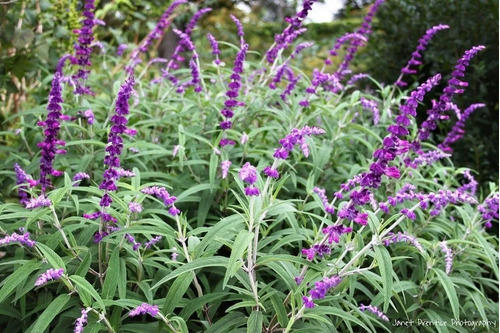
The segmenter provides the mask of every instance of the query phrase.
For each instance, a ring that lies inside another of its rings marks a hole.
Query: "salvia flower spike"
[[[39,276],[35,283],[35,286],[40,286],[46,284],[48,281],[60,279],[63,274],[64,274],[64,270],[62,268],[60,269],[55,269],[51,268],[44,273]]]

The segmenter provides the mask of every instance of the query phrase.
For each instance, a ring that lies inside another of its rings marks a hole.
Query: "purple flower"
[[[78,318],[77,318],[74,329],[74,333],[83,333],[84,327],[86,325],[88,318],[88,313],[91,309],[92,308],[88,308],[86,309],[82,309],[81,312],[81,316]]]
[[[422,58],[421,52],[423,52],[430,41],[433,37],[438,31],[448,29],[449,27],[448,25],[444,25],[440,24],[441,25],[433,26],[431,29],[427,30],[425,34],[419,39],[419,43],[416,49],[412,54],[411,58],[407,64],[401,71],[401,75],[395,83],[395,85],[402,87],[407,86],[407,83],[401,80],[404,74],[415,74],[416,70],[411,69],[412,66],[417,66],[423,63],[418,59]]]
[[[134,252],[135,251],[136,251],[140,248],[141,244],[142,243],[136,242],[135,238],[131,235],[127,233],[126,235],[125,233],[125,237],[128,242],[132,244]]]
[[[470,62],[475,55],[485,48],[482,44],[464,52],[466,53],[459,59],[451,76],[451,78],[447,83],[447,87],[444,88],[443,93],[437,102],[433,101],[433,107],[427,111],[428,117],[421,125],[418,135],[418,140],[422,141],[427,139],[430,135],[430,132],[437,127],[437,121],[443,117],[443,113],[449,109],[451,100],[454,95],[463,93],[463,87],[465,87],[469,84],[460,80],[465,75],[465,71]]]
[[[433,150],[428,152],[424,153],[423,152],[412,161],[410,160],[406,160],[405,163],[409,166],[413,168],[416,168],[421,165],[430,165],[439,160],[443,158],[450,157],[451,155],[440,150]]]
[[[368,100],[363,97],[361,97],[360,102],[363,107],[363,108],[368,109],[372,112],[373,118],[373,123],[376,125],[378,125],[380,118],[380,112],[375,101],[371,100]]]
[[[308,261],[312,261],[317,253],[319,257],[323,258],[325,255],[329,255],[331,252],[331,248],[327,245],[314,244],[310,249],[302,249],[302,254],[306,255]]]
[[[245,182],[251,185],[253,185],[257,180],[257,173],[256,168],[252,166],[249,162],[248,162],[244,164],[244,166],[240,169],[239,174],[239,178]]]
[[[358,81],[364,78],[370,77],[369,76],[369,75],[364,73],[360,73],[352,76],[346,84],[346,86],[352,86]]]
[[[228,160],[224,160],[226,161],[222,161],[221,165],[222,175],[222,179],[225,179],[227,176],[229,171],[230,165],[231,167],[232,162]]]
[[[129,208],[130,212],[133,212],[140,213],[143,209],[142,205],[136,202],[129,202]]]
[[[361,304],[359,308],[363,312],[367,310],[372,313],[376,315],[380,318],[386,321],[389,321],[388,317],[380,310],[375,306],[370,305],[368,306]]]
[[[318,194],[323,204],[325,211],[330,214],[334,214],[335,210],[335,208],[331,205],[329,203],[328,198],[327,198],[325,189],[317,188],[319,187],[314,187],[313,191]]]
[[[217,40],[215,38],[212,34],[208,33],[207,34],[207,38],[209,42],[212,49],[212,54],[216,56],[215,64],[219,65],[220,63],[219,56],[220,52]]]
[[[301,129],[294,128],[287,136],[279,141],[282,147],[275,150],[274,157],[278,159],[287,159],[288,155],[293,149],[295,145],[299,144],[301,148],[304,155],[308,157],[309,153],[308,146],[305,140],[305,137],[315,135],[321,135],[326,133],[324,130],[318,127],[313,127],[305,126]]]
[[[418,249],[419,252],[424,253],[424,249],[418,241],[416,237],[409,235],[406,231],[403,233],[399,232],[396,234],[392,233],[392,232],[388,234],[389,237],[384,240],[384,244],[386,247],[392,244],[400,242],[408,242]]]
[[[323,228],[322,232],[326,235],[328,236],[328,240],[329,244],[332,244],[332,242],[339,243],[340,239],[340,236],[343,234],[352,232],[353,229],[350,227],[346,227],[343,225],[333,225]]]
[[[286,88],[282,94],[280,96],[284,102],[285,100],[286,102],[286,96],[291,95],[292,92],[295,88],[298,81],[299,81],[302,76],[301,75],[298,75],[294,76],[290,79],[288,84]]]
[[[53,169],[53,164],[56,154],[66,153],[65,151],[57,148],[58,144],[64,146],[65,142],[58,139],[60,127],[61,109],[62,111],[61,103],[63,102],[61,94],[61,76],[59,72],[55,72],[52,82],[52,87],[49,96],[49,102],[47,108],[49,112],[46,120],[38,123],[39,126],[43,127],[45,138],[43,142],[38,143],[38,147],[41,148],[40,171],[40,182],[42,189],[42,193],[46,192],[47,187],[51,186],[50,175],[57,175],[61,172]]]
[[[465,132],[465,123],[467,119],[476,109],[481,108],[487,106],[482,103],[476,103],[478,104],[473,104],[468,107],[460,116],[458,120],[451,130],[447,135],[444,141],[437,146],[446,153],[452,153],[453,149],[449,145],[455,142],[462,138]]]
[[[159,311],[159,310],[158,306],[154,305],[150,305],[146,303],[142,303],[141,305],[130,311],[129,312],[129,316],[132,317],[134,316],[148,314],[152,316],[152,317],[156,317],[158,315]]]
[[[331,289],[335,288],[342,280],[340,277],[335,275],[330,278],[324,277],[322,281],[315,282],[315,287],[309,291],[310,297],[305,296],[302,298],[305,306],[308,308],[314,308],[314,299],[324,299],[327,292]]]
[[[86,173],[82,172],[78,172],[78,173],[74,175],[73,180],[79,182],[84,179],[90,179],[90,176]],[[78,186],[76,183],[74,186]]]
[[[52,204],[50,200],[50,199],[45,198],[45,197],[43,194],[36,198],[31,198],[26,204],[26,208],[29,209],[34,209],[40,207],[47,207],[51,205]]]
[[[174,202],[178,199],[174,196],[170,196],[169,192],[163,187],[160,188],[155,186],[153,187],[147,187],[141,190],[142,193],[148,194],[156,197],[161,200],[163,200],[165,207],[169,207],[168,212],[172,215],[176,216],[176,215],[180,214],[180,210],[175,207]]]
[[[30,187],[35,186],[37,185],[37,181],[36,181],[21,168],[18,163],[15,163],[14,167],[16,174],[16,185],[22,185],[18,187],[18,194],[20,199],[20,203],[24,205],[26,205],[29,201],[29,195],[26,190],[29,188],[25,185],[27,185]]]
[[[144,244],[145,248],[149,249],[150,248],[155,244],[159,242],[162,238],[162,236],[157,236],[155,237],[149,241]]]
[[[478,211],[482,214],[482,218],[486,221],[485,223],[485,227],[488,228],[492,228],[492,223],[490,222],[494,219],[498,220],[499,218],[499,200],[500,196],[497,192],[496,194],[489,198],[485,199],[483,203],[482,204],[478,206]]]
[[[122,56],[125,50],[128,49],[128,45],[126,44],[120,44],[119,46],[118,44],[117,50],[116,52],[117,56]]]
[[[26,232],[21,235],[14,233],[12,235],[8,235],[3,238],[0,238],[0,246],[3,245],[7,245],[11,243],[18,242],[29,247],[33,247],[36,243],[36,242],[30,239],[30,232]]]
[[[40,286],[45,284],[50,280],[55,280],[59,279],[63,275],[64,271],[61,267],[61,269],[55,269],[51,268],[44,273],[39,276],[35,283],[35,286]]]
[[[125,177],[129,178],[131,177],[135,177],[135,173],[129,170],[126,170],[122,168],[118,168],[117,171],[116,169],[118,177]]]
[[[237,36],[240,37],[240,42],[243,46],[244,42],[243,38],[244,36],[244,32],[243,27],[241,23],[237,17],[233,15],[230,15],[230,16],[232,20],[235,24],[237,28]]]
[[[111,118],[112,126],[108,138],[108,145],[105,149],[106,153],[103,163],[109,167],[103,174],[103,179],[99,187],[101,189],[106,191],[100,203],[101,207],[110,207],[112,200],[107,193],[109,191],[117,191],[116,182],[120,176],[120,158],[123,148],[123,140],[121,136],[127,128],[126,125],[128,121],[125,116],[129,114],[129,108],[128,101],[131,95],[134,83],[134,77],[129,77],[121,87],[116,101],[115,114]]]
[[[367,42],[367,38],[362,35],[358,33],[347,33],[342,36],[342,37],[338,38],[333,48],[329,51],[329,55],[332,56],[336,56],[338,55],[338,51],[342,45],[348,43],[346,42],[356,41],[360,42],[365,43]],[[325,65],[331,65],[332,63],[329,57],[325,61]]]
[[[281,34],[275,35],[275,43],[273,47],[269,49],[266,53],[266,58],[269,64],[273,63],[277,57],[280,50],[284,49],[290,45],[298,36],[301,33],[305,31],[301,28],[303,20],[306,18],[313,5],[316,0],[304,0],[302,9],[291,18],[287,19],[289,26],[286,27]]]
[[[173,247],[172,250],[171,259],[172,261],[176,261],[178,256],[178,252],[177,254],[176,250],[177,252],[177,248]]]
[[[81,113],[80,114],[82,117],[87,119],[87,124],[92,125],[93,125],[95,121],[95,117],[93,113],[92,109],[88,109]]]
[[[268,166],[264,168],[263,171],[265,175],[271,178],[278,179],[279,177],[279,172],[275,169],[269,166]]]
[[[442,251],[445,255],[445,271],[447,275],[449,275],[452,269],[453,262],[453,258],[454,256],[452,251],[447,245],[446,241],[443,241],[439,243],[439,247],[440,246]]]
[[[128,66],[124,67],[129,75],[133,74],[135,67],[142,61],[140,58],[141,53],[146,53],[149,47],[153,42],[153,41],[161,38],[165,30],[170,24],[172,20],[175,9],[180,5],[187,2],[187,0],[174,0],[171,4],[167,9],[162,15],[158,21],[154,29],[149,33],[141,44],[137,48],[132,51],[131,56],[131,60]]]
[[[94,40],[93,33],[93,28],[95,24],[93,9],[95,9],[95,0],[85,0],[84,9],[82,15],[86,18],[82,21],[84,25],[79,29],[73,31],[79,35],[78,40],[74,47],[76,57],[72,58],[72,63],[80,65],[78,71],[72,78],[77,82],[77,86],[75,90],[75,94],[88,94],[93,95],[93,94],[89,87],[84,85],[90,71],[90,70],[86,68],[91,66],[90,56],[92,52],[92,41]]]

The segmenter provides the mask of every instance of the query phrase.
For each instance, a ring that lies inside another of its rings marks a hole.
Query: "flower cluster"
[[[239,90],[241,86],[241,75],[243,72],[243,67],[247,51],[248,51],[248,44],[243,43],[240,50],[237,54],[234,64],[232,73],[230,77],[231,81],[228,85],[229,89],[226,93],[227,99],[224,104],[224,108],[220,111],[225,120],[220,123],[220,128],[224,131],[231,128],[233,123],[230,120],[234,115],[233,107],[245,105],[242,103],[237,101],[236,99],[239,95]],[[235,142],[226,138],[224,132],[224,136],[219,143],[221,147],[228,145],[234,145]]]
[[[209,42],[212,49],[212,54],[215,55],[216,59],[215,60],[215,64],[218,65],[221,63],[219,57],[220,52],[217,40],[215,38],[212,34],[208,33],[207,34],[207,38]]]
[[[428,117],[421,125],[418,135],[418,140],[422,141],[428,139],[430,132],[437,127],[437,121],[440,119],[446,119],[449,117],[443,114],[443,113],[449,109],[451,100],[454,95],[463,93],[463,88],[469,85],[468,83],[460,80],[465,75],[465,71],[470,62],[475,55],[486,47],[482,45],[473,47],[469,50],[465,51],[464,55],[460,58],[455,66],[455,70],[452,72],[452,76],[450,80],[448,80],[447,85],[444,89],[442,94],[437,102],[433,100],[433,107],[427,111]]]
[[[309,291],[310,297],[304,296],[302,298],[305,308],[314,308],[315,305],[313,300],[318,299],[324,299],[327,292],[331,289],[335,288],[343,280],[338,276],[332,276],[332,278],[324,277],[322,281],[315,282],[315,287]]]
[[[81,309],[81,316],[78,318],[77,318],[74,329],[74,333],[83,333],[84,327],[86,325],[88,318],[88,312],[90,312],[91,308]]]
[[[90,177],[87,173],[81,172],[79,172],[75,174],[73,178],[73,181],[78,182],[74,184],[74,186],[78,186],[79,182],[80,182],[84,179],[90,179]]]
[[[21,235],[16,233],[9,235],[8,235],[3,238],[0,238],[0,246],[5,245],[7,245],[11,243],[18,242],[23,245],[25,245],[29,247],[33,247],[36,243],[36,242],[30,239],[30,232],[26,232]]]
[[[240,21],[236,16],[232,15],[230,15],[231,19],[235,24],[237,28],[237,35],[240,39],[240,44],[243,45],[244,43],[244,32],[243,27]]]
[[[312,261],[317,254],[320,258],[322,258],[326,255],[328,255],[331,253],[331,249],[328,245],[322,244],[324,245],[316,244],[311,247],[312,248],[306,249],[302,249],[302,253],[304,256],[305,254],[308,261]]]
[[[335,75],[340,82],[348,72],[349,66],[353,59],[355,54],[360,46],[362,46],[367,39],[367,38],[371,33],[371,23],[379,7],[385,0],[376,0],[374,4],[371,7],[367,15],[364,19],[362,25],[356,32],[358,34],[366,38],[364,40],[357,38],[351,39],[350,45],[347,49],[346,55],[343,60],[336,72]]]
[[[294,17],[286,19],[289,24],[284,30],[281,34],[275,35],[275,44],[266,53],[266,58],[269,64],[272,64],[278,56],[279,51],[284,49],[290,45],[297,37],[303,31],[301,28],[303,20],[307,17],[308,14],[316,0],[304,0],[302,8]]]
[[[384,239],[383,242],[386,247],[390,245],[391,244],[402,242],[407,242],[413,245],[419,252],[424,253],[424,250],[422,246],[416,237],[409,235],[406,231],[403,233],[399,232],[396,234],[392,233],[392,232],[388,234],[388,238]]]
[[[221,162],[222,178],[223,179],[225,179],[227,176],[229,171],[230,165],[231,167],[232,162],[228,160],[225,160]]]
[[[307,136],[316,135],[321,135],[326,133],[325,130],[318,127],[313,127],[305,126],[301,129],[294,128],[285,138],[279,140],[281,147],[275,149],[273,156],[277,159],[286,159],[295,146],[295,145],[299,144],[302,151],[305,157],[309,157],[309,148],[306,139]]]
[[[332,245],[332,242],[339,243],[340,239],[340,236],[343,234],[352,232],[353,229],[350,227],[346,227],[343,225],[332,225],[330,226],[324,227],[322,231],[327,237],[328,243]]]
[[[447,245],[446,241],[443,241],[439,243],[439,247],[440,246],[442,251],[445,255],[445,273],[449,275],[452,269],[453,262],[453,258],[454,256],[452,251]]]
[[[43,142],[38,143],[38,147],[41,148],[40,170],[40,182],[43,194],[51,184],[50,175],[57,176],[61,175],[63,172],[53,169],[53,164],[56,154],[65,154],[67,151],[57,148],[58,145],[64,146],[65,142],[57,138],[60,130],[60,119],[62,115],[62,109],[61,104],[63,101],[61,93],[61,74],[57,71],[53,77],[51,90],[49,96],[49,102],[47,108],[49,112],[47,116],[47,120],[38,122],[38,126],[41,126],[44,130],[45,138]]]
[[[370,305],[368,306],[361,304],[359,308],[360,310],[364,312],[367,310],[372,313],[376,315],[380,318],[386,321],[389,321],[388,317],[380,310],[375,306]]]
[[[257,171],[255,167],[253,166],[248,162],[243,165],[239,172],[239,178],[246,183],[247,183],[251,186],[245,187],[244,191],[247,196],[257,196],[261,193],[260,192],[258,188],[254,186],[254,184],[257,180]]]
[[[485,227],[488,228],[492,228],[492,223],[490,222],[494,219],[498,220],[499,218],[499,202],[500,196],[497,192],[495,195],[489,198],[485,199],[483,203],[477,207],[479,211],[482,215],[482,218],[486,221],[485,223]]]
[[[39,276],[35,283],[35,286],[40,286],[45,284],[49,281],[51,280],[55,280],[60,279],[64,272],[64,269],[55,269],[51,268],[44,273]]]
[[[176,8],[180,5],[187,2],[187,0],[174,0],[171,4],[159,19],[155,28],[151,31],[138,48],[134,49],[131,54],[131,60],[129,65],[125,67],[126,71],[131,75],[133,74],[135,68],[141,61],[140,57],[141,53],[146,53],[150,45],[156,40],[162,37],[165,29],[169,26],[171,22],[172,16]]]
[[[136,241],[134,237],[131,235],[127,233],[126,235],[125,233],[125,238],[128,242],[132,244],[134,252],[135,251],[137,251],[141,245],[141,243]]]
[[[427,30],[425,34],[419,39],[419,43],[416,49],[412,54],[412,56],[405,67],[401,71],[401,75],[395,83],[395,85],[402,87],[407,86],[407,83],[401,80],[405,74],[415,74],[418,72],[410,67],[417,66],[423,63],[418,59],[422,58],[421,52],[425,51],[428,44],[433,37],[438,31],[448,29],[450,26],[441,24],[440,25],[434,26],[431,29]]]
[[[129,202],[129,208],[130,212],[140,213],[143,209],[142,205],[136,202]]]
[[[129,316],[132,317],[134,316],[148,314],[152,316],[152,317],[156,317],[158,315],[159,311],[159,310],[158,306],[154,305],[150,305],[146,303],[142,303],[141,305],[137,307],[130,311],[129,312]]]
[[[369,100],[363,97],[361,97],[360,102],[363,107],[363,108],[367,109],[371,111],[373,116],[373,123],[376,125],[378,125],[380,118],[380,112],[379,110],[376,102],[372,100]]]
[[[416,168],[421,165],[430,165],[441,159],[446,158],[451,156],[450,154],[446,153],[441,150],[437,149],[439,150],[434,150],[423,153],[422,153],[412,160],[408,157],[404,159],[405,164],[410,167],[415,168]]]
[[[26,190],[29,188],[25,185],[27,184],[30,188],[37,185],[37,181],[36,181],[21,168],[18,163],[15,163],[14,167],[16,175],[16,184],[19,185],[18,190],[18,194],[20,199],[20,203],[24,205],[26,205],[29,201],[29,195]]]
[[[456,123],[448,133],[446,137],[442,143],[437,146],[445,152],[450,153],[454,151],[449,145],[455,142],[462,138],[465,132],[465,123],[467,119],[476,109],[481,108],[487,106],[482,103],[476,103],[478,104],[473,104],[468,107],[460,116],[460,117]]]
[[[50,199],[46,198],[43,194],[36,198],[32,198],[27,202],[25,207],[28,209],[34,209],[40,207],[48,207],[52,204]]]
[[[319,187],[314,187],[313,191],[319,196],[323,204],[325,212],[326,212],[329,214],[334,214],[335,210],[335,208],[331,205],[329,203],[328,198],[327,198],[325,189],[317,188]]]
[[[333,56],[333,57],[338,55],[338,51],[342,45],[343,45],[349,41],[358,40],[361,42],[367,42],[367,39],[362,35],[358,33],[347,33],[337,39],[333,47],[329,52],[329,56]],[[325,65],[331,65],[332,63],[330,57],[326,57],[328,58],[324,61]]]
[[[149,241],[144,244],[145,248],[150,248],[157,243],[164,237],[161,236],[157,236],[153,238]]]
[[[95,23],[93,10],[95,9],[95,0],[85,0],[84,9],[82,14],[85,18],[83,21],[83,26],[79,29],[73,31],[79,35],[78,40],[74,47],[76,56],[71,58],[72,63],[80,66],[77,72],[72,78],[78,83],[75,90],[75,94],[86,94],[93,95],[93,94],[89,87],[84,85],[90,71],[90,70],[86,68],[91,66],[90,56],[92,52],[93,30]]]
[[[103,175],[103,179],[99,187],[101,189],[105,191],[105,193],[100,202],[100,206],[104,208],[111,206],[112,200],[108,192],[117,190],[116,182],[119,177],[118,170],[120,167],[120,158],[123,148],[123,140],[121,135],[128,133],[126,125],[128,121],[126,117],[129,113],[129,108],[128,101],[132,93],[133,87],[135,82],[133,77],[129,77],[120,88],[116,102],[115,114],[111,118],[112,126],[108,138],[108,144],[105,149],[106,153],[104,160],[104,164],[108,166]]]
[[[175,196],[171,196],[168,192],[164,187],[159,187],[153,186],[155,187],[147,187],[142,189],[141,191],[142,193],[154,196],[159,199],[163,200],[165,207],[169,207],[168,212],[172,215],[177,216],[180,212],[181,211],[177,209],[174,204],[177,199]]]

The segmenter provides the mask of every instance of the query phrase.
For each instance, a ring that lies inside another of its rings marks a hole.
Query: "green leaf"
[[[210,158],[209,173],[209,180],[210,186],[210,190],[212,193],[215,187],[215,178],[218,167],[218,156],[214,153],[212,153]]]
[[[120,273],[118,277],[118,294],[120,299],[124,299],[126,298],[127,276],[126,263],[124,259],[120,257]]]
[[[282,327],[286,327],[288,324],[288,317],[284,304],[283,300],[275,293],[270,297],[270,299],[276,314],[278,321],[281,326]]]
[[[192,281],[195,276],[190,272],[186,272],[178,277],[173,283],[171,287],[170,287],[163,306],[163,313],[172,313],[175,308],[178,307],[183,296],[186,292]]]
[[[261,312],[259,311],[253,311],[249,317],[247,323],[247,333],[258,333],[262,331],[262,326],[263,316]]]
[[[105,308],[105,306],[101,298],[93,286],[84,278],[80,276],[74,275],[73,275],[68,278],[76,284],[78,288],[83,290],[92,296],[97,302],[103,311]]]
[[[22,265],[18,268],[9,276],[4,280],[2,281],[3,285],[0,291],[0,302],[1,304],[17,286],[28,278],[28,277],[33,271],[37,270],[41,267],[41,263],[37,261],[33,260]]]
[[[244,324],[246,321],[246,319],[242,313],[238,312],[232,312],[223,317],[216,322],[206,330],[206,333],[223,333],[230,332],[234,328]]]
[[[246,230],[242,230],[238,235],[235,240],[233,246],[229,260],[225,276],[223,282],[223,289],[225,288],[227,283],[229,279],[235,275],[236,271],[240,268],[241,264],[240,260],[244,254],[245,250],[249,245],[254,237],[254,233],[250,232]]]
[[[157,288],[166,282],[183,274],[183,273],[192,271],[200,268],[207,267],[213,267],[215,266],[226,267],[228,263],[228,258],[219,256],[213,256],[215,257],[200,258],[196,259],[191,262],[184,265],[178,268],[163,278],[152,287],[151,286],[151,290]]]
[[[442,285],[445,290],[447,296],[449,300],[453,313],[455,319],[459,319],[460,312],[459,309],[459,303],[455,288],[452,282],[448,276],[445,272],[437,268],[433,268],[434,273],[435,272],[438,279]]]
[[[383,280],[384,305],[384,312],[387,312],[390,302],[392,295],[392,286],[393,282],[392,275],[393,270],[390,256],[387,250],[384,246],[374,246],[375,255],[376,259],[379,266],[380,273]]]
[[[64,263],[63,261],[52,249],[45,245],[41,243],[37,242],[36,246],[42,253],[47,260],[52,266],[54,269],[63,268],[65,273],[66,272],[66,268]]]
[[[70,299],[70,295],[66,294],[62,294],[53,300],[50,304],[37,319],[33,327],[29,332],[32,333],[43,333],[58,314]]]
[[[117,286],[120,273],[120,265],[119,248],[117,245],[114,250],[110,258],[102,291],[102,297],[105,299],[112,299],[115,293]]]

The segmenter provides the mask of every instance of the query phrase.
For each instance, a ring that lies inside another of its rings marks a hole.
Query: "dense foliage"
[[[373,16],[387,4],[378,0],[355,31],[337,36],[326,59],[312,72],[302,70],[316,50],[311,42],[298,42],[307,27],[302,23],[314,1],[308,0],[277,34],[271,47],[262,54],[253,49],[237,16],[227,17],[234,27],[230,42],[222,40],[216,28],[196,26],[202,17],[210,17],[210,10],[202,8],[180,25],[172,25],[173,18],[186,10],[186,1],[176,0],[158,16],[150,32],[140,40],[112,39],[105,23],[94,17],[97,10],[112,12],[122,1],[95,8],[95,0],[86,0],[79,9],[73,49],[63,48],[46,79],[38,83],[50,91],[44,101],[20,100],[18,112],[8,115],[3,135],[0,217],[0,326],[7,332],[313,332],[407,332],[434,332],[495,330],[498,325],[498,237],[490,231],[498,222],[498,184],[490,182],[487,192],[480,190],[474,176],[484,171],[455,166],[449,157],[464,135],[465,120],[484,104],[462,104],[458,96],[470,94],[466,84],[485,48],[481,45],[467,45],[456,55],[455,64],[440,68],[414,86],[383,85],[367,74],[357,75],[350,72],[350,62],[370,39]],[[428,27],[427,35],[408,49],[403,62],[407,74],[418,74],[426,45],[449,26]],[[175,32],[178,41],[170,59],[154,58],[154,50],[167,30]],[[459,119],[443,140],[431,141],[433,130],[451,114]],[[425,115],[422,125],[416,123],[417,113]],[[404,75],[395,81],[411,81],[410,75]],[[423,98],[434,91],[434,101]]]

